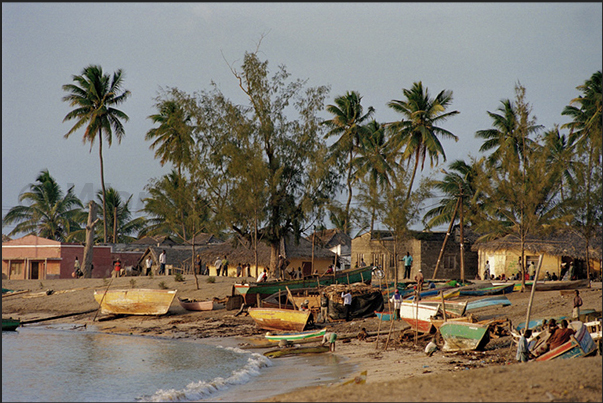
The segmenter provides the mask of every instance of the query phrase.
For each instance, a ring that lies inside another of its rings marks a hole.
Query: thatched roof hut
[[[565,256],[575,259],[586,260],[586,241],[582,236],[573,232],[565,232],[551,235],[547,237],[537,237],[531,236],[526,239],[524,245],[525,252],[536,255],[543,254],[554,256]],[[498,252],[506,250],[521,250],[521,239],[516,235],[510,234],[501,238],[490,241],[479,241],[472,245],[471,250],[485,252]],[[602,258],[601,233],[593,239],[591,239],[589,247],[589,257],[600,261]]]

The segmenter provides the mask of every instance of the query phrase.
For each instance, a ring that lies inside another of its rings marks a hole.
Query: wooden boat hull
[[[482,308],[499,305],[506,306],[512,305],[507,297],[503,295],[498,296],[481,298],[477,300],[467,302],[466,311],[470,311]]]
[[[361,268],[344,270],[337,272],[333,275],[313,276],[304,279],[294,280],[274,281],[260,282],[262,283],[253,282],[245,284],[235,284],[234,286],[237,293],[243,295],[245,304],[253,305],[257,304],[258,295],[261,300],[281,290],[286,290],[286,286],[291,290],[302,288],[312,288],[320,286],[327,286],[335,283],[344,284],[349,284],[359,282],[371,283],[373,266],[366,266]]]
[[[311,313],[310,311],[301,311],[288,309],[270,308],[249,308],[247,313],[252,317],[259,328],[270,330],[277,330],[303,332],[309,320]]]
[[[469,289],[460,289],[460,296],[483,296],[488,295],[507,294],[513,292],[515,284],[511,283],[507,285],[496,286],[483,288]]]
[[[167,313],[176,294],[177,290],[147,289],[118,289],[114,290],[94,290],[94,297],[101,307],[101,314],[107,314],[146,315],[162,315]]]
[[[536,291],[566,290],[572,290],[589,286],[589,280],[584,279],[582,280],[558,281],[537,281],[536,286]],[[534,285],[530,284],[530,285],[526,284],[526,288],[530,289]]]
[[[537,357],[535,361],[545,361],[553,359],[565,359],[581,357],[590,355],[596,351],[596,346],[586,326],[582,322],[574,321],[569,324],[569,327],[573,328],[576,332],[574,335],[570,336],[570,340],[560,346]]]
[[[213,310],[217,308],[215,303],[211,300],[204,301],[200,301],[185,299],[178,297],[178,301],[181,306],[185,309],[189,311],[209,311]]]
[[[424,333],[430,333],[435,330],[431,322],[431,318],[437,316],[440,311],[440,305],[428,305],[417,303],[402,302],[400,309],[400,318],[409,324],[412,328]]]
[[[261,300],[260,307],[267,308],[296,309],[298,309],[306,299],[309,301],[308,307],[311,309],[320,309],[320,296],[316,288],[301,288],[297,289],[291,290],[292,297],[296,307],[294,307],[290,301],[287,290],[281,290]]]
[[[268,351],[263,354],[270,358],[276,358],[284,356],[293,355],[308,354],[312,354],[328,352],[330,349],[330,347],[326,345],[325,346],[303,347],[296,347],[277,349]]]
[[[18,319],[11,319],[13,318],[8,319],[2,318],[2,331],[15,331],[21,324],[20,320]]]
[[[455,321],[451,321],[441,325],[439,331],[444,341],[443,351],[451,352],[452,351],[469,351],[478,349],[483,347],[489,341],[488,330],[488,326],[483,325],[476,323],[461,322]]]
[[[305,340],[320,339],[326,334],[326,328],[322,328],[324,329],[302,332],[291,333],[271,334],[266,334],[265,337],[268,341],[278,342],[282,340],[295,341]]]
[[[435,300],[431,300],[427,301],[421,300],[420,303],[425,305],[440,306],[441,311],[446,310],[447,317],[460,317],[464,315],[467,308],[468,302],[466,301],[445,301],[444,304]]]

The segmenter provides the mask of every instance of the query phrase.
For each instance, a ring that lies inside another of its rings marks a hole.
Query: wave
[[[247,383],[254,377],[260,375],[260,369],[272,365],[270,359],[260,354],[247,351],[234,347],[224,347],[218,346],[218,348],[223,348],[237,353],[250,355],[245,365],[241,368],[233,371],[231,375],[227,378],[217,377],[209,381],[205,381],[191,382],[182,390],[171,389],[167,390],[160,389],[151,396],[144,396],[135,400],[143,402],[187,401],[197,401],[207,398],[216,392],[223,391],[235,385],[241,385]]]

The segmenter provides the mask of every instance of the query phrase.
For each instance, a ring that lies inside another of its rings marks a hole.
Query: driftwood
[[[12,292],[5,294],[2,295],[2,298],[7,298],[12,296],[19,295],[30,292],[30,290],[22,290],[20,291]]]
[[[73,316],[79,315],[86,314],[96,311],[98,309],[94,309],[90,310],[87,310],[87,311],[71,313],[58,315],[39,319],[35,319],[26,321],[21,321],[21,325],[26,324],[28,324],[57,319]]]

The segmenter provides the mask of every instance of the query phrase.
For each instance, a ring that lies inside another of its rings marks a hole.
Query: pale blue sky
[[[208,88],[212,80],[233,100],[244,101],[226,62],[239,67],[245,51],[254,51],[262,34],[261,55],[273,68],[284,63],[294,79],[308,79],[309,86],[330,85],[329,103],[347,91],[356,90],[363,96],[363,105],[376,108],[375,119],[383,123],[400,118],[385,105],[392,99],[402,99],[402,88],[410,88],[415,81],[422,81],[433,96],[443,89],[454,91],[452,108],[461,112],[442,125],[459,137],[459,142],[444,141],[447,162],[432,171],[427,164],[424,174],[433,175],[453,160],[479,155],[480,142],[474,132],[492,127],[486,111],[496,111],[502,98],[514,98],[514,86],[519,81],[526,89],[526,96],[539,123],[548,128],[568,121],[560,113],[578,93],[576,88],[602,67],[602,3],[2,3],[2,215],[18,203],[18,195],[27,189],[41,170],[47,169],[65,191],[74,183],[76,195],[85,202],[100,189],[100,173],[97,143],[91,153],[81,140],[83,132],[74,133],[68,140],[62,137],[74,124],[61,122],[70,109],[62,99],[62,86],[89,64],[100,64],[108,74],[121,67],[125,74],[125,86],[133,95],[120,108],[130,116],[123,143],[104,148],[105,182],[127,196],[133,194],[132,209],[139,210],[147,182],[170,171],[168,166],[161,167],[143,136],[153,126],[147,116],[153,113],[153,99],[160,87],[176,87],[190,93]]]

